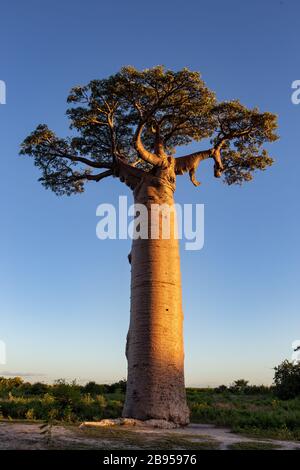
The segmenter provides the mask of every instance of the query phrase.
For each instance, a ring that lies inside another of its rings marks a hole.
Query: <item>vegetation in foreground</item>
[[[238,380],[231,386],[221,386],[214,389],[187,388],[187,395],[191,416],[191,421],[195,423],[206,423],[229,427],[234,431],[250,436],[294,440],[300,440],[300,365],[294,365],[286,361],[275,369],[274,386],[270,387],[262,386],[250,386],[246,380]],[[52,385],[41,383],[30,384],[18,377],[12,378],[0,377],[0,418],[9,420],[18,419],[31,421],[41,420],[51,424],[58,421],[66,423],[73,423],[120,417],[125,396],[126,382],[122,381],[109,385],[103,385],[90,382],[83,386],[79,385],[75,382],[69,383],[63,380],[58,380]]]
[[[130,448],[164,450],[217,450],[221,446],[219,442],[205,435],[193,435],[185,433],[166,433],[162,432],[156,433],[144,433],[142,434],[134,430],[129,429],[124,426],[122,427],[117,426],[113,428],[85,428],[77,430],[77,435],[86,438],[95,438],[99,442],[105,443],[109,443],[109,448],[120,448],[120,443],[123,448]]]
[[[228,446],[228,450],[274,450],[282,448],[278,445],[276,445],[271,443],[247,441],[242,441],[244,442],[239,442],[232,444]]]

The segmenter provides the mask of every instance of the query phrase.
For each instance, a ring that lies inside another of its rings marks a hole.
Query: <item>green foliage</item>
[[[53,409],[51,409],[47,414],[47,416],[43,423],[40,427],[41,433],[44,437],[47,445],[50,445],[52,441],[52,435],[53,427],[55,424],[57,416],[57,410]]]
[[[232,386],[221,386],[215,389],[208,388],[204,389],[187,388],[187,396],[192,422],[207,423],[228,427],[235,431],[251,436],[284,439],[300,439],[300,396],[284,400],[279,397],[277,387],[253,386],[243,379],[234,382]],[[33,389],[33,394],[29,394],[28,383],[25,396],[16,395],[20,392],[21,384],[17,381],[2,378],[0,382],[0,407],[3,419],[13,419],[42,420],[44,424],[49,424],[51,433],[54,422],[65,422],[70,423],[120,417],[124,401],[124,380],[111,385],[90,383],[83,387],[73,382],[69,383],[63,380],[56,381],[53,385],[45,385],[48,393],[44,393],[44,387],[40,387],[41,395],[37,397],[35,384],[29,384]],[[104,392],[100,394],[94,394],[100,390]],[[87,393],[88,388],[92,393]],[[11,387],[15,384],[16,388]]]
[[[224,393],[228,391],[228,387],[225,385],[222,385],[218,386],[216,389],[215,387],[215,392],[218,393]]]
[[[268,393],[261,394],[252,392],[251,394],[229,391],[223,393],[217,392],[213,389],[207,390],[187,389],[187,394],[188,402],[191,412],[191,421],[193,422],[214,424],[231,428],[233,431],[256,437],[271,437],[281,439],[300,439],[300,400],[296,399],[287,401],[275,400],[274,389],[270,388]]]
[[[0,391],[7,394],[12,391],[14,391],[20,388],[24,383],[22,379],[23,378],[17,377],[10,378],[0,377]]]
[[[25,418],[28,420],[35,420],[35,414],[33,409],[31,408],[27,410],[25,414]]]
[[[102,410],[106,408],[107,404],[107,398],[106,400],[105,396],[101,395],[96,395],[96,398],[95,398],[101,409]]]
[[[124,379],[112,384],[111,384],[107,390],[107,393],[113,393],[120,392],[125,394],[126,393],[126,389],[127,381]]]
[[[54,384],[51,391],[57,403],[58,403],[63,407],[76,404],[80,400],[81,394],[81,387],[77,385],[75,381],[68,383],[63,379],[58,379]]]
[[[244,441],[240,442],[237,442],[230,445],[228,447],[229,450],[272,450],[279,449],[282,447],[281,446],[267,442]]]
[[[211,111],[216,102],[215,94],[207,88],[199,73],[185,68],[177,72],[166,70],[161,65],[153,68],[139,71],[133,67],[125,67],[115,76],[119,87],[117,93],[123,101],[128,113],[128,120],[132,126],[137,125],[141,118],[146,121],[145,138],[149,150],[154,151],[155,147],[155,134],[152,129],[156,124],[160,124],[160,136],[164,143],[165,149],[172,153],[174,147],[190,144],[194,140],[198,141],[211,136],[214,123]]]
[[[14,419],[34,419],[46,421],[51,411],[55,414],[55,419],[70,422],[74,422],[86,420],[100,419],[104,417],[115,418],[120,416],[123,405],[125,386],[126,382],[120,381],[114,384],[108,385],[92,384],[90,383],[85,386],[81,386],[73,382],[69,383],[62,379],[58,380],[52,385],[36,383],[37,384],[24,383],[19,380],[1,378],[0,383],[0,403],[2,415],[5,418],[10,417]],[[92,389],[92,393],[86,393],[86,389]],[[101,390],[104,394],[95,394]],[[39,389],[40,394],[36,395]]]
[[[185,68],[176,72],[160,66],[140,71],[129,65],[121,69],[117,74],[101,80],[93,80],[85,86],[77,86],[72,89],[68,97],[68,103],[72,106],[66,111],[70,122],[71,135],[66,138],[60,138],[44,124],[40,124],[22,143],[20,154],[32,156],[36,166],[43,172],[40,180],[45,187],[51,189],[59,195],[83,192],[85,181],[96,181],[116,173],[116,161],[120,159],[135,164],[148,172],[152,167],[147,160],[140,162],[140,155],[135,145],[138,128],[142,128],[142,141],[148,151],[155,152],[158,136],[165,153],[173,156],[177,147],[210,138],[211,143],[214,147],[219,146],[223,161],[225,182],[229,184],[240,183],[251,180],[254,171],[263,170],[274,162],[264,147],[265,143],[277,140],[276,132],[277,122],[276,116],[267,112],[261,114],[257,108],[249,109],[236,100],[218,103],[214,93],[206,86],[198,72],[191,71]],[[95,171],[100,169],[108,169],[101,173]]]
[[[105,385],[100,385],[93,381],[89,382],[83,387],[84,392],[93,396],[100,395],[108,391],[107,388],[109,386]]]
[[[37,382],[31,385],[30,383],[29,391],[30,395],[42,396],[46,394],[48,390],[48,386],[46,384],[39,382]]]
[[[278,138],[275,132],[277,127],[277,116],[268,112],[260,113],[258,108],[249,109],[242,105],[237,99],[233,101],[227,101],[219,104],[212,110],[217,122],[216,126],[217,130],[213,138],[214,144],[227,137],[222,147],[222,160],[224,168],[224,176],[226,184],[240,184],[253,178],[253,172],[256,170],[264,170],[273,163],[273,159],[269,155],[266,149],[263,149],[263,145],[267,142],[274,142]]]
[[[242,393],[246,391],[247,391],[248,383],[249,383],[248,381],[243,379],[239,379],[239,380],[234,381],[233,386],[232,384],[230,388],[233,392]]]
[[[286,360],[275,368],[275,374],[274,378],[275,388],[275,392],[278,397],[285,400],[297,397],[300,397],[300,364],[294,364]]]

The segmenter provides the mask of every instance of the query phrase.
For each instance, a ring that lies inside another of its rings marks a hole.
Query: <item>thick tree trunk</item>
[[[189,421],[189,413],[186,401],[184,378],[183,322],[180,263],[178,240],[174,235],[174,221],[171,216],[171,235],[169,239],[162,239],[161,222],[158,239],[141,239],[133,240],[131,255],[131,310],[130,325],[127,340],[126,354],[128,361],[128,375],[126,399],[122,416],[143,420],[152,419],[161,419],[174,422],[180,425],[186,425]],[[173,206],[173,196],[174,188],[172,184],[164,184],[160,178],[153,177],[149,180],[142,182],[134,191],[135,203],[147,205],[148,210],[152,204],[166,204]],[[151,230],[151,220],[149,215],[149,233]]]

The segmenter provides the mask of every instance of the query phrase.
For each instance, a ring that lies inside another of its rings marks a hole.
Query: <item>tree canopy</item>
[[[222,176],[227,185],[251,180],[256,170],[263,170],[272,164],[273,160],[263,145],[276,140],[277,117],[269,112],[260,113],[257,108],[249,109],[236,100],[218,102],[214,93],[206,87],[199,73],[185,69],[175,72],[160,66],[140,71],[130,66],[122,68],[117,74],[101,80],[93,80],[85,86],[77,86],[72,89],[67,100],[70,106],[66,113],[70,121],[71,136],[61,139],[44,124],[40,124],[23,142],[20,153],[34,157],[34,164],[43,172],[40,180],[45,187],[49,188],[59,195],[83,192],[86,181],[99,181],[109,176],[117,176],[133,188],[140,178],[155,167],[163,167],[175,158],[175,175],[189,172],[192,183],[198,185],[195,172],[200,161],[207,158],[214,158],[214,176]],[[180,157],[174,157],[176,148],[200,140],[209,141],[208,148]]]

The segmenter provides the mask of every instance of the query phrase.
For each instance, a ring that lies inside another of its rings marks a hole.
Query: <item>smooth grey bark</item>
[[[186,401],[184,378],[183,319],[179,247],[178,241],[174,234],[174,220],[171,216],[171,235],[169,239],[162,239],[161,224],[163,215],[160,216],[159,239],[141,239],[133,240],[130,257],[131,267],[131,309],[129,330],[127,339],[126,354],[128,362],[128,374],[126,400],[123,412],[123,417],[133,418],[142,420],[153,419],[163,419],[181,425],[186,425],[189,421],[189,412]],[[167,170],[164,175],[148,177],[137,186],[134,191],[135,203],[144,204],[149,209],[152,204],[167,204],[173,208],[174,202],[173,195],[175,187],[175,174]],[[151,217],[149,212],[149,232],[151,229]]]

